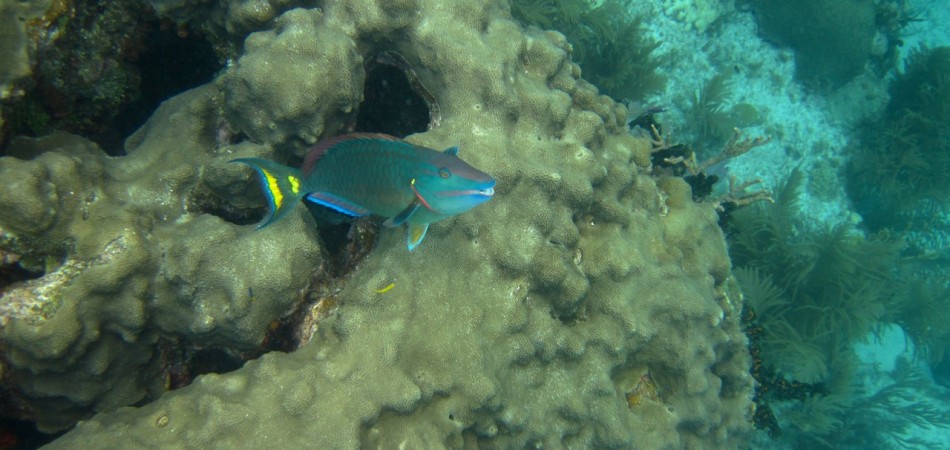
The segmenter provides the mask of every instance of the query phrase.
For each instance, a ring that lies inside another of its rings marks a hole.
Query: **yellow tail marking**
[[[393,289],[395,285],[395,283],[390,283],[390,284],[382,288],[376,290],[375,292],[380,294],[385,293]]]
[[[288,175],[288,180],[291,185],[291,191],[295,194],[299,193],[299,188],[300,184],[298,178],[292,175]]]
[[[411,239],[413,243],[418,243],[422,237],[423,235],[424,228],[420,227],[411,227],[410,230]]]
[[[268,188],[274,203],[274,209],[277,210],[281,207],[283,199],[283,195],[280,191],[276,178],[272,174],[265,170],[261,170],[261,171],[266,179]]]

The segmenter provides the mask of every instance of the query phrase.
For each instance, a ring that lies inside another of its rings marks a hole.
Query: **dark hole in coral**
[[[401,137],[428,130],[430,118],[428,103],[422,96],[415,92],[409,79],[404,71],[397,67],[387,64],[375,64],[368,70],[364,90],[364,99],[359,108],[355,130],[359,132],[379,132]]]
[[[295,313],[293,316],[272,325],[269,329],[260,351],[262,354],[274,351],[289,353],[295,351],[299,346],[298,337],[296,332],[299,324],[299,313]]]
[[[189,205],[189,210],[193,212],[198,212],[210,214],[218,217],[227,222],[237,225],[250,225],[258,223],[263,219],[267,211],[265,206],[254,208],[239,208],[233,204],[219,198],[208,192],[201,193],[200,191],[195,193]],[[265,205],[263,197],[260,204]]]
[[[192,356],[191,363],[191,372],[193,376],[210,373],[227,373],[241,368],[245,362],[245,358],[230,351],[223,349],[210,348],[197,350]]]
[[[40,448],[66,433],[66,430],[52,434],[47,434],[38,430],[34,422],[14,419],[4,419],[0,421],[0,449],[32,450]]]
[[[45,274],[41,271],[31,270],[23,267],[18,263],[0,266],[0,290],[4,289],[5,287],[18,282],[41,278]]]
[[[157,23],[148,28],[144,40],[147,44],[142,53],[137,56],[135,65],[141,76],[141,80],[139,96],[123,108],[116,118],[115,131],[118,138],[124,139],[141,126],[164,100],[187,90],[209,82],[222,67],[209,41],[201,33],[184,31],[173,26],[160,27]]]
[[[329,265],[328,270],[333,276],[340,276],[346,273],[367,253],[374,247],[376,239],[376,232],[379,228],[379,221],[366,218],[353,218],[331,210],[325,207],[309,202],[304,202],[317,224],[317,231],[327,256]]]
[[[318,232],[324,245],[324,247],[331,257],[339,255],[346,249],[349,240],[348,236],[351,226],[350,222],[338,224],[322,224],[318,228]]]

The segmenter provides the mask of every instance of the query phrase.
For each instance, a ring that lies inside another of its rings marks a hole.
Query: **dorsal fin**
[[[450,147],[442,152],[448,155],[457,155],[459,151],[459,146],[452,146],[454,147]]]
[[[350,133],[336,136],[323,140],[311,147],[304,159],[301,169],[301,173],[305,176],[309,174],[324,154],[333,147],[343,142],[347,141],[365,139],[372,139],[394,141],[403,142],[397,137],[380,133]]]

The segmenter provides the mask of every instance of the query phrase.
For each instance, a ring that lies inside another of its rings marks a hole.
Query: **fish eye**
[[[450,177],[451,176],[451,172],[446,168],[440,168],[439,171],[439,176],[444,179],[446,179]]]

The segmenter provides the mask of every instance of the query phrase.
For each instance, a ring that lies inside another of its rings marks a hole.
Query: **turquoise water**
[[[749,103],[759,110],[762,122],[746,128],[747,132],[777,136],[769,145],[728,162],[727,172],[741,179],[762,178],[771,186],[779,185],[796,169],[803,173],[790,204],[778,205],[794,214],[793,232],[780,238],[825,246],[822,256],[832,259],[829,240],[810,241],[831,227],[845,227],[855,240],[901,241],[880,260],[856,265],[855,277],[830,277],[846,289],[868,286],[901,286],[886,294],[869,292],[845,301],[840,294],[780,280],[792,266],[752,254],[732,241],[734,264],[754,270],[758,277],[739,277],[750,284],[767,277],[784,290],[785,306],[770,310],[799,333],[813,335],[812,345],[840,345],[844,350],[825,351],[781,342],[795,334],[788,330],[764,331],[763,359],[785,379],[819,384],[823,391],[803,393],[795,400],[771,393],[768,403],[776,420],[771,439],[760,432],[751,445],[756,448],[940,448],[950,447],[950,423],[947,419],[949,327],[938,322],[948,317],[948,257],[950,253],[947,178],[949,142],[947,69],[946,46],[950,44],[950,14],[945,1],[886,2],[907,12],[897,32],[890,35],[879,27],[868,33],[874,49],[851,69],[830,70],[821,65],[847,64],[849,50],[837,49],[835,41],[816,46],[809,36],[825,39],[849,39],[827,30],[825,18],[796,22],[822,1],[775,9],[775,2],[749,2],[708,28],[683,26],[698,8],[675,8],[676,2],[661,2],[668,14],[649,15],[648,27],[664,44],[660,47],[676,54],[668,72],[674,77],[664,92],[646,103],[671,102],[675,107],[667,116],[685,136],[704,138],[690,122],[691,99],[682,94],[698,87],[697,82],[728,70],[734,81],[723,108]],[[862,333],[827,326],[823,331],[805,328],[818,317],[808,315],[801,303],[828,313],[862,321],[846,308],[883,308],[866,322]],[[907,167],[911,153],[919,152],[921,171]],[[783,29],[782,20],[762,20],[775,13],[798,29]],[[881,278],[860,273],[871,268],[889,272]],[[788,246],[784,257],[807,259]],[[850,248],[863,258],[871,258],[870,249]],[[916,111],[911,98],[919,98],[928,105]],[[915,125],[910,124],[910,113],[925,117]],[[701,48],[699,52],[676,52],[682,48]],[[805,360],[821,366],[805,370]],[[758,289],[746,285],[747,293],[754,296]],[[799,294],[804,288],[815,289],[811,294]],[[843,2],[826,13],[845,8]],[[858,19],[842,17],[839,24]]]

